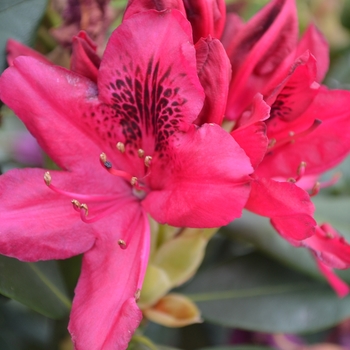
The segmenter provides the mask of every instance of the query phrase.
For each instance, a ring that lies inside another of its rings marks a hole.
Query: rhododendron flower
[[[23,121],[42,147],[63,170],[46,172],[40,169],[13,170],[0,177],[1,208],[0,253],[26,261],[67,258],[84,252],[81,275],[75,293],[69,327],[76,349],[93,350],[125,349],[142,317],[136,304],[146,269],[149,247],[149,225],[146,212],[160,222],[176,226],[217,227],[226,224],[240,215],[249,194],[249,174],[253,171],[249,159],[233,138],[218,125],[193,123],[201,112],[205,96],[197,72],[197,65],[210,64],[200,56],[196,63],[196,53],[191,38],[191,26],[179,11],[158,12],[154,10],[133,15],[112,34],[96,75],[88,76],[84,67],[77,70],[80,74],[28,57],[17,57],[0,78],[0,97]],[[91,52],[82,41],[76,51],[89,63],[86,52]],[[223,193],[232,206],[227,206],[222,200]]]
[[[246,137],[247,126],[257,128],[254,145],[259,145],[266,153],[256,162],[252,160],[255,170],[251,193],[246,208],[260,215],[269,217],[274,228],[286,239],[295,246],[305,246],[312,250],[320,268],[340,296],[344,296],[350,289],[335,277],[331,278],[331,268],[339,268],[339,264],[333,263],[338,259],[342,261],[341,268],[349,267],[350,263],[343,255],[350,248],[345,241],[331,252],[336,258],[323,261],[320,257],[325,255],[326,245],[307,243],[314,242],[319,235],[320,229],[313,217],[314,207],[309,196],[316,194],[324,184],[317,182],[319,175],[337,164],[346,157],[350,149],[350,136],[343,131],[350,128],[350,114],[347,106],[350,96],[348,91],[330,90],[319,84],[328,69],[328,47],[322,35],[311,25],[298,44],[297,39],[297,20],[294,0],[273,0],[244,26],[237,18],[228,16],[228,20],[234,20],[234,25],[227,25],[223,40],[233,66],[233,77],[228,99],[227,118],[236,121],[232,134],[248,155],[252,147],[251,139]],[[266,103],[270,108],[269,117],[261,104],[257,109],[258,97],[252,98],[258,91],[262,94]],[[262,127],[258,128],[262,121],[266,126],[266,139]],[[236,37],[229,32],[233,27],[236,31]]]

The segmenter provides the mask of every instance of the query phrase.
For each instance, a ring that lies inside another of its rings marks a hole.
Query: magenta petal
[[[29,47],[13,39],[9,39],[6,46],[7,59],[9,66],[13,65],[14,58],[15,59],[20,56],[27,56],[32,57],[44,63],[51,65],[53,63],[43,55]]]
[[[271,223],[275,229],[278,233],[292,244],[299,246],[300,245],[300,241],[312,236],[315,232],[316,221],[310,215],[302,213],[297,213],[299,214],[294,214],[282,216],[276,216],[271,218]]]
[[[45,171],[40,169],[11,170],[0,177],[0,190],[1,200],[0,205],[1,217],[0,240],[0,254],[15,257],[21,260],[30,261],[53,259],[64,259],[85,252],[93,245],[95,240],[94,227],[87,225],[81,221],[80,216],[73,208],[69,198],[55,193],[45,185],[43,177]],[[53,172],[55,182],[59,185],[68,182],[74,188],[79,188],[80,178],[74,180],[69,173]]]
[[[185,1],[184,0],[188,20],[190,21],[193,29],[193,34],[194,42],[197,42],[201,37],[205,38],[209,36],[213,36],[215,38],[220,38],[225,24],[226,14],[226,5],[224,0],[189,0]]]
[[[279,233],[293,244],[298,244],[294,240],[298,241],[314,235],[316,223],[312,216],[314,211],[314,207],[307,192],[306,192],[293,183],[285,182],[279,182],[265,178],[252,180],[251,194],[246,206],[247,209],[259,215],[270,217],[273,225]]]
[[[276,121],[275,117],[277,117],[284,121],[291,121],[299,117],[310,105],[317,94],[319,85],[317,83],[314,88],[313,84],[316,78],[316,62],[314,57],[307,51],[300,57],[296,61],[290,74],[281,85],[276,89],[282,88],[271,107],[270,117],[272,126],[269,128],[271,129]]]
[[[350,92],[341,90],[332,90],[322,87],[310,106],[302,115],[293,122],[285,124],[277,139],[284,138],[290,140],[289,132],[293,131],[296,135],[308,129],[313,122],[317,119],[323,122],[311,132],[306,132],[303,136],[295,138],[295,142],[288,142],[284,145],[275,149],[269,154],[265,158],[257,170],[259,176],[283,176],[287,178],[296,176],[296,172],[301,162],[306,162],[306,166],[305,171],[307,175],[312,175],[319,174],[331,168],[336,165],[348,155],[350,147],[350,133],[344,131],[350,129],[350,114],[348,106],[350,98]]]
[[[221,124],[224,116],[226,105],[229,83],[231,76],[231,66],[225,51],[219,40],[209,38],[205,39],[201,38],[196,44],[197,69],[199,78],[205,93],[205,100],[203,108],[195,123],[199,125],[206,123],[212,123]]]
[[[61,168],[80,171],[90,171],[91,163],[98,164],[99,160],[100,149],[91,138],[87,137],[81,129],[82,123],[82,105],[86,103],[86,99],[92,99],[97,95],[96,86],[90,80],[59,67],[47,65],[30,57],[18,57],[14,62],[14,66],[5,70],[0,79],[0,97],[3,102],[8,105],[25,124],[29,130],[36,138],[39,144]]]
[[[276,74],[280,65],[286,66],[286,62],[283,62],[294,49],[297,43],[297,27],[296,8],[293,0],[273,0],[266,6],[244,26],[242,27],[238,33],[232,33],[232,42],[227,45],[226,49],[232,65],[233,73],[233,77],[231,81],[226,115],[227,119],[236,120],[249,104],[252,99],[257,92],[262,92],[265,94],[266,85]]]
[[[97,83],[98,70],[101,62],[101,60],[96,53],[97,46],[88,35],[85,31],[81,31],[78,35],[74,36],[72,42],[71,70],[86,77],[96,83]]]
[[[266,126],[264,122],[257,122],[246,127],[234,130],[231,134],[235,140],[245,152],[249,158],[254,169],[260,164],[264,157],[266,153],[268,144],[268,139],[266,135]]]
[[[178,143],[174,146],[173,161],[173,166],[167,166],[159,159],[153,158],[152,163],[152,172],[149,180],[152,184],[153,191],[149,193],[143,202],[143,206],[157,221],[175,226],[204,227],[216,227],[221,226],[240,216],[249,194],[249,185],[250,179],[248,175],[253,171],[249,159],[230,135],[216,125],[203,124],[203,126],[179,137]],[[224,195],[226,201],[222,200]]]
[[[314,25],[310,25],[306,31],[303,35],[298,45],[296,55],[298,56],[302,54],[308,49],[316,59],[317,63],[317,76],[316,81],[321,82],[324,78],[328,70],[329,64],[329,46],[325,38],[322,34]]]
[[[331,268],[320,261],[316,258],[317,265],[319,269],[332,287],[336,292],[339,297],[345,297],[350,291],[350,287],[335,274]]]
[[[102,102],[114,106],[117,110],[126,111],[133,116],[137,116],[138,125],[143,127],[143,136],[148,134],[162,114],[177,119],[183,120],[184,124],[193,122],[197,117],[203,106],[204,94],[197,73],[194,47],[191,43],[191,28],[188,22],[179,11],[174,10],[164,12],[150,11],[138,13],[122,23],[112,34],[103,57],[98,78],[99,97]],[[142,35],[134,35],[141,28],[145,28]],[[130,116],[127,121],[131,123]]]
[[[127,7],[125,11],[123,19],[124,21],[134,14],[145,11],[154,9],[155,10],[160,11],[172,9],[179,10],[186,17],[186,12],[184,7],[183,0],[160,0],[162,1],[156,0],[129,0]]]
[[[146,269],[149,249],[149,226],[147,218],[140,210],[139,204],[135,204],[111,218],[100,223],[101,234],[94,246],[90,251],[84,254],[81,274],[75,292],[69,328],[76,349],[89,350],[119,350],[126,349],[133,333],[142,319],[142,314],[136,303]],[[126,249],[122,249],[117,242],[122,238],[126,244]]]
[[[291,215],[298,213],[304,213],[312,216],[314,212],[314,207],[307,192],[303,190],[293,183],[287,182],[279,182],[266,178],[259,178],[252,181],[252,186],[251,193],[246,208],[251,211],[260,215],[270,217]]]

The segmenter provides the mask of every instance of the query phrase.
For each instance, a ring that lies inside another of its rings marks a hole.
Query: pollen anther
[[[138,149],[138,155],[141,159],[143,157],[145,152],[144,151],[143,149]]]
[[[130,180],[131,185],[134,186],[137,182],[138,181],[137,177],[132,177]]]
[[[120,239],[118,240],[118,244],[122,249],[126,249],[126,242],[124,240]]]
[[[140,299],[141,294],[141,290],[139,289],[137,289],[134,295],[136,302]]]
[[[80,205],[80,209],[83,209],[85,212],[85,216],[89,215],[88,214],[88,206],[87,205],[83,203],[83,204]]]
[[[146,156],[144,161],[145,165],[145,166],[149,167],[151,165],[152,157],[150,156]]]
[[[76,209],[80,209],[80,202],[78,200],[74,199],[70,202],[72,203],[74,208]]]
[[[100,156],[100,160],[103,162],[101,163],[105,163],[107,160],[106,154],[105,153],[101,153]]]
[[[45,184],[48,186],[50,186],[52,178],[51,177],[50,173],[47,171],[46,173],[45,171],[44,178]]]
[[[125,151],[125,147],[124,143],[120,142],[118,142],[116,146],[118,150],[122,153],[126,152]]]

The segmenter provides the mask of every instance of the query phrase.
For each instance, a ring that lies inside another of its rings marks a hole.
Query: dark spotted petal
[[[165,10],[174,9],[178,10],[183,13],[184,16],[186,16],[185,8],[184,7],[183,0],[129,0],[127,7],[124,14],[124,20],[128,19],[131,16],[137,13],[142,12],[149,10],[154,10],[161,11]]]
[[[154,150],[158,151],[163,148],[169,138],[175,131],[187,129],[189,124],[194,121],[202,108],[204,96],[197,74],[194,46],[190,43],[191,29],[189,24],[180,12],[175,10],[164,12],[150,11],[136,14],[125,21],[112,35],[103,57],[98,78],[99,98],[102,103],[99,111],[91,111],[86,121],[92,128],[105,129],[108,140],[113,143],[122,142],[130,148],[135,150],[142,148],[148,154],[153,154]],[[143,35],[134,35],[143,27]],[[122,131],[114,133],[117,128]],[[100,112],[105,109],[105,113]]]

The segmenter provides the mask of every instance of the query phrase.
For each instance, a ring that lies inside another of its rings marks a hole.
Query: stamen
[[[137,289],[134,295],[134,296],[136,300],[136,302],[140,299],[141,293],[141,289]]]
[[[299,166],[297,172],[297,178],[295,180],[297,181],[301,179],[301,178],[305,173],[306,165],[307,163],[303,161],[302,161]]]
[[[124,143],[120,142],[118,142],[116,146],[118,150],[122,153],[126,152],[125,151],[125,147]]]
[[[275,141],[277,140],[273,138],[269,140],[268,148],[273,148],[275,145],[277,141]]]
[[[105,153],[101,153],[100,155],[100,159],[102,163],[105,163],[107,160],[106,154]]]
[[[321,188],[321,183],[317,181],[311,190],[310,195],[309,193],[310,197],[316,196],[319,192]]]
[[[52,178],[51,177],[50,173],[48,171],[46,172],[45,172],[44,176],[44,180],[47,186],[50,186]]]
[[[136,185],[138,180],[137,177],[132,177],[130,181],[131,185],[134,186]]]
[[[152,157],[150,156],[146,156],[144,162],[146,167],[149,167],[151,165]]]
[[[312,125],[307,129],[299,133],[294,133],[293,131],[289,132],[289,136],[281,139],[277,141],[275,138],[270,139],[270,141],[268,147],[271,148],[275,148],[291,143],[295,143],[295,141],[309,134],[315,130],[320,124],[321,126],[322,121],[318,119],[315,119]],[[293,137],[293,139],[290,138]]]
[[[88,208],[87,204],[84,203],[80,205],[80,208],[84,210],[85,214],[85,216],[88,216]]]
[[[121,202],[115,203],[118,205],[110,205],[106,207],[102,208],[103,207],[99,207],[99,212],[95,215],[87,217],[86,215],[87,215],[85,211],[86,208],[81,205],[79,209],[80,211],[80,216],[82,221],[89,224],[92,223],[96,222],[110,215],[115,213],[117,209],[126,204],[132,199],[128,196],[129,197],[125,198],[129,200]]]
[[[127,246],[125,241],[121,239],[118,240],[118,244],[122,249],[126,249]]]
[[[143,149],[139,149],[138,151],[138,155],[141,159],[143,157],[145,152],[144,151]]]
[[[80,210],[80,202],[78,200],[74,199],[70,202],[72,203],[75,210]]]

